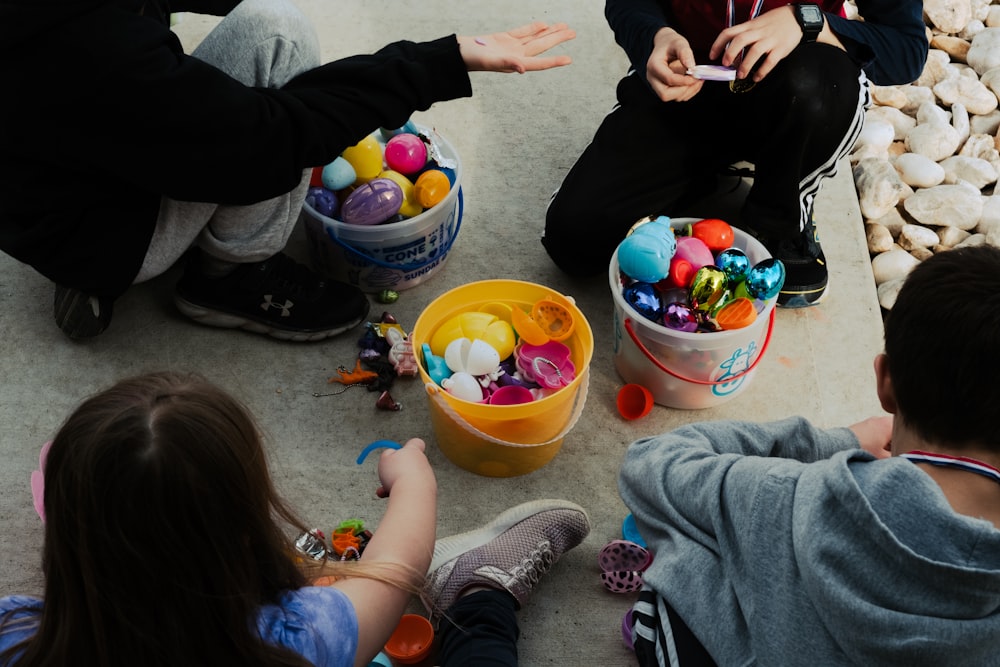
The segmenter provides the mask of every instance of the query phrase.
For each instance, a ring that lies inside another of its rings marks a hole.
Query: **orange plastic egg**
[[[425,208],[430,208],[443,201],[450,191],[451,186],[450,181],[445,173],[439,170],[432,169],[421,174],[417,179],[414,185],[414,189],[415,197],[418,203]]]
[[[727,223],[720,219],[704,219],[691,225],[691,236],[698,238],[704,242],[713,253],[716,253],[732,247],[734,240],[734,233],[732,227]]]

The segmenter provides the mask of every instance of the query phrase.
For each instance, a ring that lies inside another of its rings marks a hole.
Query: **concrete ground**
[[[397,39],[427,40],[452,32],[471,34],[507,29],[534,20],[569,22],[578,32],[577,39],[559,49],[575,58],[570,67],[522,76],[473,73],[474,98],[439,104],[413,119],[438,129],[456,148],[463,160],[465,208],[462,230],[443,269],[389,306],[373,305],[373,318],[386,308],[408,329],[433,299],[451,288],[482,279],[515,278],[542,284],[574,298],[592,326],[595,346],[585,411],[553,460],[533,473],[511,478],[482,477],[455,466],[436,446],[425,392],[418,378],[401,378],[391,390],[402,411],[378,411],[375,394],[356,388],[336,396],[317,397],[340,365],[353,366],[358,351],[355,332],[318,344],[285,344],[253,334],[200,327],[182,317],[170,301],[177,271],[130,290],[117,304],[112,328],[91,342],[73,343],[51,321],[52,285],[27,267],[1,255],[0,375],[8,380],[0,393],[0,526],[0,594],[40,593],[41,524],[32,508],[29,481],[40,448],[81,398],[125,375],[161,368],[194,370],[223,385],[251,406],[268,432],[276,483],[310,522],[327,529],[354,516],[377,528],[384,503],[374,497],[375,461],[359,467],[354,460],[365,445],[377,439],[425,438],[439,484],[439,537],[474,528],[513,504],[544,497],[565,498],[585,506],[594,526],[588,539],[554,566],[520,614],[522,665],[631,665],[618,625],[633,596],[609,594],[600,583],[596,554],[610,540],[620,537],[626,510],[616,490],[617,471],[625,448],[633,440],[693,421],[730,418],[773,419],[801,413],[823,426],[845,425],[878,413],[870,362],[881,347],[882,326],[854,188],[847,166],[825,187],[817,203],[817,216],[831,271],[831,288],[822,307],[777,313],[772,344],[747,390],[734,400],[709,409],[689,411],[658,407],[643,419],[626,423],[615,410],[615,395],[623,383],[613,366],[613,305],[606,278],[572,282],[556,270],[539,244],[546,202],[613,103],[614,86],[627,64],[604,20],[601,3],[470,0],[461,4],[298,0],[319,29],[326,60],[370,51]],[[186,14],[176,29],[189,51],[216,19]],[[308,255],[301,234],[291,244],[293,254]],[[715,213],[707,203],[702,216]]]

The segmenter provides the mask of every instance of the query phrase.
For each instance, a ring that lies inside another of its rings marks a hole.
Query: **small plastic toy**
[[[598,556],[598,563],[602,571],[601,578],[604,585],[609,591],[616,593],[624,593],[638,591],[642,586],[642,578],[641,573],[647,569],[652,562],[653,556],[648,550],[636,543],[626,540],[613,540],[603,547]]]
[[[341,207],[341,219],[344,223],[359,225],[374,225],[383,223],[399,212],[404,200],[402,191],[398,184],[388,178],[375,178],[356,189],[345,199]]]
[[[699,323],[697,316],[687,302],[676,301],[666,305],[663,314],[663,325],[668,328],[673,330],[692,333],[698,329]]]
[[[704,266],[714,266],[714,257],[711,251],[705,243],[700,239],[689,236],[681,236],[676,239],[677,247],[674,257],[688,262],[696,270]]]
[[[490,405],[513,405],[527,403],[534,400],[534,396],[529,388],[522,386],[512,384],[498,388],[490,394],[488,401]]]
[[[623,539],[633,542],[645,548],[646,544],[637,528],[633,514],[628,514],[623,521],[622,528],[622,533]]]
[[[362,464],[370,453],[375,450],[381,448],[400,449],[403,447],[400,443],[390,440],[376,440],[365,447],[359,455],[356,462],[358,465]]]
[[[362,362],[360,358],[356,362],[355,368],[350,371],[345,367],[341,366],[337,368],[338,375],[329,378],[327,383],[339,383],[344,385],[363,384],[369,384],[375,382],[378,378],[378,373],[362,368]]]
[[[499,367],[500,361],[499,353],[490,345],[484,341],[477,339],[473,340],[463,337],[451,342],[446,349],[444,357],[449,368],[454,372],[464,371],[474,376],[481,376],[496,372]]]
[[[630,383],[625,385],[619,390],[616,400],[616,406],[620,415],[627,420],[634,420],[646,416],[652,409],[654,402],[652,394],[647,388],[639,384]]]
[[[475,403],[481,403],[484,398],[484,394],[483,389],[475,377],[468,373],[464,372],[457,372],[441,381],[441,387],[455,397],[464,400]]]
[[[384,156],[385,162],[389,169],[393,170],[405,175],[409,175],[417,173],[426,165],[428,157],[426,144],[416,135],[408,133],[400,133],[390,138],[385,145]]]
[[[424,361],[424,365],[428,375],[433,382],[441,386],[444,379],[450,377],[452,373],[444,358],[433,354],[429,343],[423,343],[421,349]]]
[[[722,219],[710,218],[701,220],[691,225],[690,236],[702,240],[712,253],[717,253],[731,247],[735,238],[732,227]]]
[[[471,339],[479,339],[491,345],[503,359],[509,356],[513,351],[515,344],[515,336],[511,324],[488,312],[476,311],[470,311],[456,315],[438,327],[431,337],[430,343],[432,351],[439,356],[443,356],[448,344],[457,338],[465,337]]]
[[[575,379],[575,367],[570,357],[570,349],[562,343],[555,341],[550,341],[542,345],[537,346],[526,343],[520,343],[515,350],[516,366],[519,372],[526,378],[537,383],[541,388],[558,389],[568,385]]]
[[[750,296],[761,301],[766,301],[777,296],[785,280],[785,268],[782,262],[775,258],[767,258],[752,267],[748,272],[746,280],[746,288]]]
[[[728,287],[728,278],[722,270],[717,268],[712,264],[699,268],[692,279],[689,291],[690,304],[695,309],[704,312],[709,312],[715,308],[723,298]]]
[[[340,202],[336,194],[323,186],[309,188],[305,200],[316,212],[329,218],[336,218],[339,213]]]
[[[405,218],[411,218],[416,216],[423,212],[423,206],[416,200],[414,186],[412,181],[402,174],[393,170],[385,170],[379,174],[379,178],[386,178],[394,182],[399,185],[403,194],[403,202],[398,213]]]
[[[511,311],[511,320],[515,331],[520,339],[525,342],[532,345],[541,345],[551,340],[547,334],[537,322],[519,307],[513,307]]]
[[[658,321],[662,315],[664,306],[661,300],[660,293],[653,284],[646,282],[635,282],[626,287],[623,291],[623,299],[643,317],[652,321]]]
[[[404,614],[384,647],[385,651],[393,661],[403,664],[419,664],[429,657],[434,641],[434,632],[432,624],[424,617],[414,614]]]
[[[736,298],[725,305],[715,314],[714,319],[723,330],[729,330],[743,328],[749,326],[756,320],[757,312],[752,301],[747,298]]]
[[[376,401],[376,407],[379,409],[389,411],[400,411],[402,408],[402,404],[394,400],[387,390],[383,390]]]
[[[534,304],[531,315],[533,319],[550,339],[557,341],[563,341],[573,334],[574,327],[574,321],[572,316],[566,308],[557,302],[549,299],[543,299]]]
[[[710,81],[734,81],[736,77],[736,68],[719,65],[696,65],[695,67],[688,69],[686,73],[695,78]]]
[[[617,257],[620,268],[627,275],[635,280],[654,283],[660,281],[668,275],[676,244],[671,244],[655,234],[634,233],[622,240],[617,249]]]
[[[715,262],[715,266],[725,272],[731,284],[739,283],[745,279],[750,268],[750,261],[745,252],[737,248],[729,248],[720,252],[716,257]]]
[[[295,544],[295,548],[301,553],[314,560],[319,561],[326,560],[329,554],[326,545],[325,535],[318,529],[313,529],[299,535],[296,539]]]

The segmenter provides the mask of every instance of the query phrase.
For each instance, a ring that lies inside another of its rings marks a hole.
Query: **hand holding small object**
[[[520,73],[543,70],[570,64],[571,58],[566,55],[540,57],[539,55],[560,44],[576,37],[575,32],[564,23],[558,23],[551,26],[542,22],[535,22],[511,30],[478,37],[459,36],[458,40],[462,56],[469,71],[515,72]]]

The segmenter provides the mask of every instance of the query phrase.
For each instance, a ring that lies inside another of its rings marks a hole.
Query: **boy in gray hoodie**
[[[871,418],[847,428],[819,429],[800,417],[771,423],[709,422],[690,425],[631,444],[620,473],[619,489],[655,559],[643,575],[645,586],[633,611],[633,640],[641,665],[838,665],[842,664],[969,665],[1000,664],[1000,439],[994,414],[1000,402],[1000,249],[982,245],[939,253],[916,267],[904,285],[885,325],[885,352],[875,359],[876,388],[882,407],[893,416]]]

